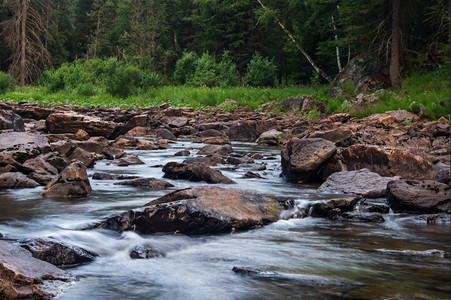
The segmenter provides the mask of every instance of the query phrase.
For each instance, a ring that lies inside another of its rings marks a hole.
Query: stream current
[[[89,225],[132,208],[138,207],[173,190],[207,183],[169,180],[175,187],[165,191],[152,191],[140,188],[116,185],[114,180],[91,180],[93,192],[87,198],[69,199],[47,199],[40,196],[42,188],[0,191],[0,231],[9,240],[25,238],[52,238],[96,253],[100,256],[92,263],[66,270],[78,279],[58,289],[57,299],[305,299],[450,299],[450,251],[451,237],[449,224],[427,224],[410,215],[389,213],[383,223],[350,223],[320,218],[310,218],[281,220],[263,227],[243,232],[210,236],[189,236],[170,234],[139,235],[133,232],[118,233],[107,230],[80,230]],[[311,201],[320,201],[336,196],[318,194],[316,186],[285,183],[280,175],[280,149],[259,147],[252,143],[232,143],[235,152],[272,154],[271,159],[255,160],[259,164],[265,164],[266,170],[258,172],[264,179],[242,179],[248,169],[222,165],[215,167],[238,184],[218,186],[256,191],[263,195],[281,200],[293,200],[297,210]],[[170,161],[183,161],[187,157],[175,157],[174,153],[187,147],[193,147],[192,156],[202,145],[183,140],[173,145],[172,149],[152,151],[128,151],[139,156],[146,164],[124,167],[108,165],[108,161],[99,161],[87,173],[104,172],[162,179],[161,166]],[[166,256],[144,260],[130,258],[129,253],[133,247],[148,244]],[[259,271],[254,274],[241,275],[232,271],[233,267],[247,268]],[[384,204],[386,199],[375,199],[376,203]]]

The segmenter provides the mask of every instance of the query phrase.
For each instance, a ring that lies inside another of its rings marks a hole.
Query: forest
[[[329,84],[350,61],[357,60],[366,73],[378,73],[386,87],[400,88],[404,79],[413,74],[421,74],[449,63],[449,9],[447,1],[389,0],[366,1],[362,0],[312,0],[308,1],[252,0],[81,0],[70,1],[54,0],[37,0],[31,1],[3,0],[1,5],[0,82],[5,92],[7,86],[42,85],[50,92],[73,91],[82,96],[93,96],[100,92],[119,97],[142,94],[150,89],[163,86],[218,87],[275,87],[280,88]]]

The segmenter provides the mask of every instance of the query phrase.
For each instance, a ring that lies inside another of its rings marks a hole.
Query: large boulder
[[[251,142],[255,142],[258,137],[265,131],[268,129],[262,124],[254,120],[241,120],[233,123],[227,131],[227,134],[230,140],[236,141]]]
[[[43,284],[48,280],[53,280],[55,285],[57,281],[68,281],[69,277],[65,272],[49,263],[33,258],[30,252],[16,245],[4,241],[0,241],[0,297],[3,299],[16,299],[20,298],[35,299],[48,299],[54,297],[54,294],[47,290]]]
[[[315,180],[321,177],[321,173],[323,168],[330,158],[336,153],[337,149],[334,143],[320,138],[308,138],[306,139],[292,138],[289,142],[285,144],[281,151],[282,171],[283,176],[288,180],[292,182],[306,182]]]
[[[328,177],[326,181],[319,187],[318,191],[322,193],[340,193],[360,195],[367,198],[371,198],[384,197],[386,194],[387,183],[397,178],[391,177],[383,177],[376,173],[372,172],[367,169],[363,169],[355,171],[343,171],[334,173]]]
[[[382,176],[399,176],[404,179],[431,179],[435,177],[431,163],[419,156],[414,155],[407,151],[399,149],[386,148],[386,149],[376,146],[363,145],[353,145],[347,148],[343,149],[334,157],[332,170],[329,174],[339,171],[345,170],[349,171],[354,170],[359,170],[365,168]]]
[[[322,138],[330,141],[335,143],[337,146],[342,147],[346,147],[350,145],[351,143],[352,138],[353,134],[351,130],[349,128],[341,126],[341,127],[336,128],[328,130],[315,131],[311,133],[308,137],[311,138]]]
[[[24,174],[17,172],[6,172],[2,174],[0,174],[0,189],[24,188],[33,188],[39,186],[39,184],[35,181],[26,177]]]
[[[0,134],[0,152],[4,152],[11,153],[14,159],[20,163],[22,163],[28,159],[33,158],[50,150],[48,139],[44,136],[32,133],[20,132],[6,132]]]
[[[218,170],[213,169],[202,163],[187,163],[169,162],[163,167],[162,171],[165,173],[164,178],[175,179],[184,179],[192,181],[205,181],[209,183],[215,183],[234,184],[234,181],[226,177]]]
[[[220,144],[218,145],[226,144],[230,144],[230,140],[229,137],[220,131],[213,129],[207,129],[197,134],[197,137],[196,137],[194,142],[198,143],[213,144]]]
[[[79,247],[50,240],[38,239],[25,239],[17,241],[17,244],[23,248],[31,252],[33,257],[49,263],[56,266],[75,266],[93,261],[97,255]]]
[[[47,130],[51,133],[76,133],[79,129],[83,129],[91,136],[102,136],[112,140],[120,134],[120,127],[115,122],[105,121],[97,117],[84,115],[73,112],[57,112],[47,116],[46,122]]]
[[[387,186],[387,199],[393,211],[397,212],[420,213],[438,213],[443,212],[450,213],[450,186],[442,183],[431,180],[395,180],[389,182]]]
[[[199,186],[180,190],[173,192],[148,203],[142,208],[128,211],[122,214],[113,217],[93,226],[95,228],[102,228],[114,230],[120,232],[127,230],[133,230],[143,234],[162,232],[178,232],[189,235],[222,233],[234,230],[242,230],[263,225],[267,223],[277,221],[279,217],[280,207],[276,201],[264,197],[256,193],[246,191],[207,186]]]
[[[24,122],[22,118],[11,110],[6,110],[0,109],[0,130],[12,129],[12,130],[21,132],[25,131],[24,124]]]
[[[280,131],[279,131],[275,129],[271,129],[271,130],[263,132],[257,139],[257,143],[261,145],[268,145],[273,146],[281,144],[283,144],[287,139],[286,135]]]
[[[74,161],[69,165],[56,177],[45,187],[45,190],[42,194],[42,196],[47,197],[80,197],[88,195],[92,191],[85,165],[79,161]]]

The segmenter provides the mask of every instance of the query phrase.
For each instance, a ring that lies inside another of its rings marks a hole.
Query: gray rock
[[[322,193],[339,193],[360,195],[367,198],[372,198],[385,197],[387,184],[388,182],[400,178],[387,177],[383,177],[376,173],[372,172],[365,168],[357,171],[343,171],[335,173],[329,176],[325,182],[319,187],[318,191]]]
[[[333,217],[333,215],[336,215],[352,210],[358,202],[359,198],[355,197],[347,197],[345,198],[332,199],[325,201],[317,202],[310,206],[309,212],[309,216],[314,217]]]
[[[20,132],[6,132],[0,134],[0,152],[11,153],[14,159],[20,163],[22,163],[28,159],[36,157],[41,154],[48,152],[50,149],[48,142],[48,139],[44,136],[32,133]]]
[[[33,188],[39,186],[39,184],[35,181],[26,177],[24,174],[17,172],[5,172],[7,173],[0,174],[0,189],[24,188]]]
[[[200,149],[197,153],[199,155],[215,155],[226,156],[232,153],[233,149],[231,145],[227,144],[223,145],[206,145]]]
[[[12,129],[12,130],[20,132],[24,132],[25,130],[24,126],[24,122],[22,118],[11,110],[6,110],[0,109],[0,130]]]
[[[160,129],[157,133],[157,138],[162,139],[170,140],[172,141],[176,141],[177,139],[172,132],[171,133],[168,129],[162,128],[164,129]]]
[[[55,280],[61,282],[71,279],[66,273],[53,265],[43,261],[33,258],[30,252],[16,245],[4,241],[0,241],[0,269],[2,270],[0,280],[0,290],[3,298],[10,299],[24,298],[35,299],[48,299],[54,297],[52,293],[44,288],[41,284],[47,280]]]
[[[431,180],[396,180],[388,183],[387,188],[387,200],[394,212],[421,213],[439,213],[443,212],[450,213],[450,186],[442,183]]]
[[[17,241],[17,244],[23,248],[31,252],[33,257],[49,263],[56,266],[75,266],[93,261],[97,255],[79,247],[74,246],[54,241],[41,239],[26,239]]]

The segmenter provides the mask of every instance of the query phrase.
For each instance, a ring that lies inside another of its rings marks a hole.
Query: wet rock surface
[[[125,180],[114,184],[117,185],[124,185],[140,187],[147,188],[153,190],[162,190],[175,186],[170,183],[162,180],[159,180],[155,178],[135,178],[137,179]]]
[[[92,190],[87,173],[85,165],[81,162],[75,161],[68,166],[54,179],[46,186],[42,196],[47,197],[80,197],[88,195]]]
[[[236,182],[224,176],[219,170],[213,169],[202,163],[195,162],[187,163],[169,162],[163,167],[162,171],[165,173],[164,178],[175,179],[184,179],[192,181],[205,181],[209,183],[219,183],[232,184]]]
[[[376,173],[372,172],[367,169],[361,169],[357,171],[343,171],[334,173],[328,177],[326,181],[319,187],[318,191],[322,193],[340,193],[360,195],[367,198],[373,198],[384,197],[386,194],[387,183],[395,179],[399,179],[400,178],[387,177],[383,177]]]
[[[282,173],[286,179],[292,182],[307,182],[317,179],[320,175],[323,168],[330,158],[336,153],[337,149],[334,143],[320,138],[314,138],[304,139],[292,138],[282,149],[281,153],[282,165]]]
[[[420,213],[439,213],[444,212],[449,213],[451,212],[450,203],[450,186],[442,183],[431,180],[396,180],[388,183],[387,188],[387,199],[390,206],[395,212]]]
[[[37,299],[48,299],[54,297],[54,294],[45,290],[42,285],[45,281],[52,280],[63,282],[71,279],[65,272],[53,265],[37,259],[33,258],[30,252],[16,245],[4,241],[0,241],[0,286],[1,296],[7,299],[16,299],[20,298]]]
[[[93,261],[97,255],[79,247],[74,246],[54,241],[41,239],[25,239],[17,241],[17,244],[21,247],[31,252],[33,257],[59,267],[66,267],[71,266],[71,267]]]
[[[127,230],[133,230],[145,234],[159,232],[178,232],[189,235],[202,234],[211,234],[251,228],[271,222],[277,221],[281,207],[276,201],[266,198],[256,193],[232,189],[226,189],[218,187],[198,186],[173,192],[148,203],[143,208],[128,211],[120,215],[113,217],[93,226],[93,228],[109,229],[121,232]]]

